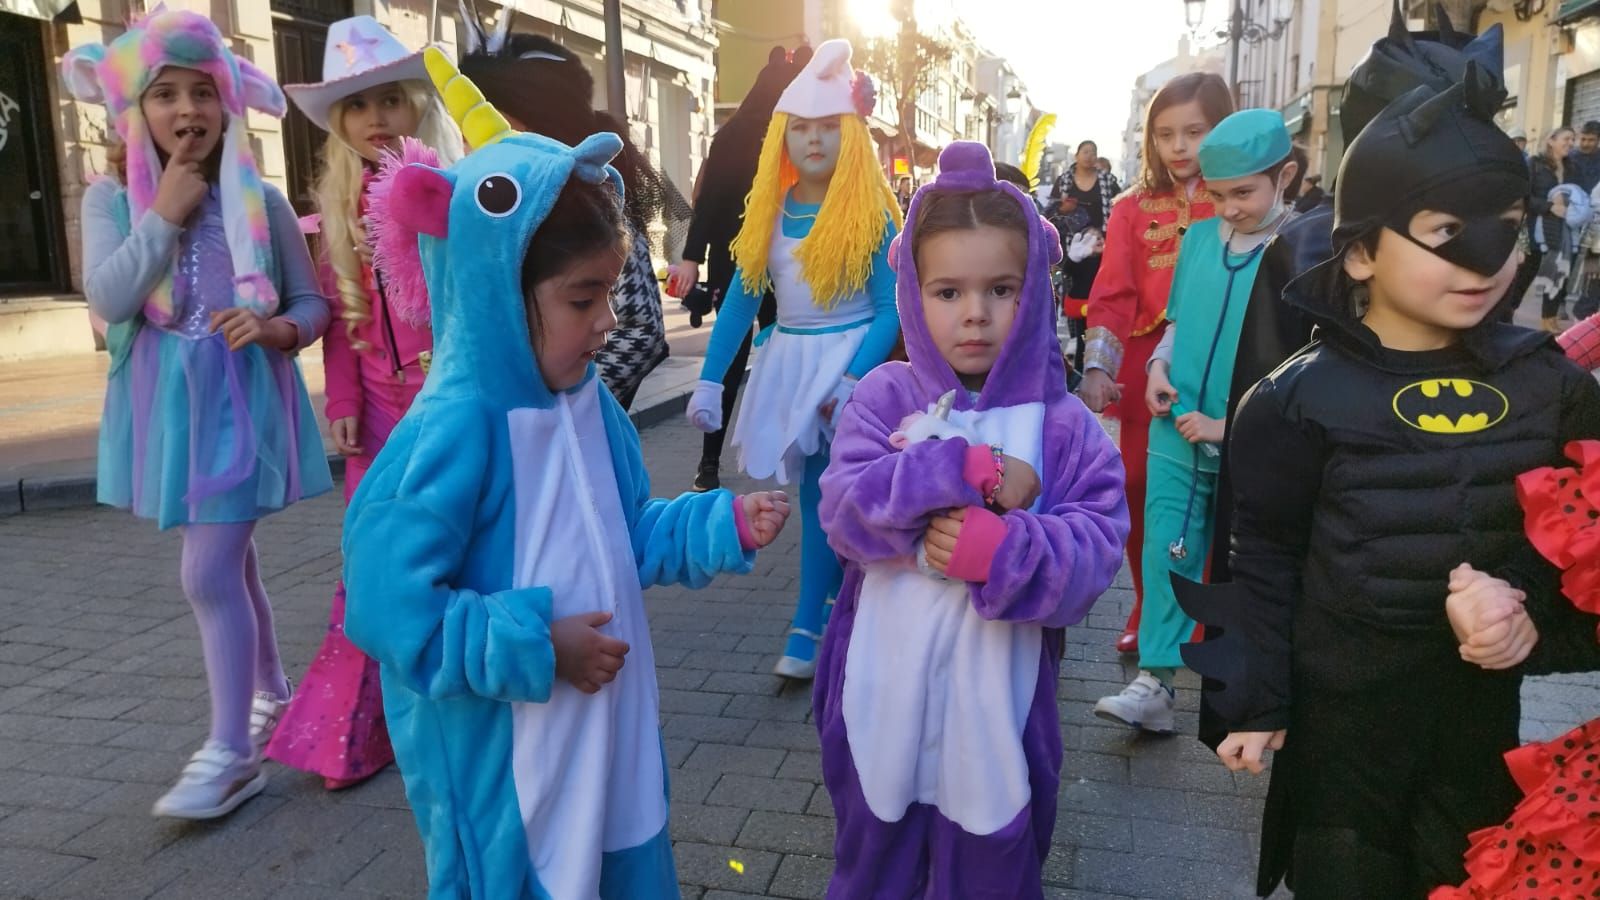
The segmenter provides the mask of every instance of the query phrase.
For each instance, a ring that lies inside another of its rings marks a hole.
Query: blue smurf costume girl
[[[436,48],[424,54],[429,73],[474,152],[446,170],[406,164],[383,191],[376,260],[383,271],[395,271],[394,237],[407,234],[430,299],[436,351],[428,380],[351,500],[344,531],[348,637],[379,663],[391,739],[424,844],[431,897],[658,898],[679,896],[667,828],[667,790],[654,666],[641,592],[649,584],[705,585],[717,572],[749,570],[754,548],[772,538],[748,519],[749,500],[722,491],[651,500],[638,437],[621,407],[595,376],[592,351],[574,385],[552,389],[547,372],[552,324],[542,301],[533,327],[519,272],[549,236],[538,232],[574,196],[606,196],[613,218],[601,223],[617,277],[625,244],[620,177],[608,164],[622,146],[615,134],[596,134],[574,149],[542,136],[515,132]],[[589,641],[621,647],[627,661],[598,684],[574,680],[563,638],[574,619],[587,623]],[[611,286],[597,286],[600,305]]]
[[[769,288],[777,300],[777,324],[761,336],[731,435],[741,470],[756,479],[799,480],[802,527],[799,598],[784,652],[773,671],[802,681],[815,675],[818,642],[844,572],[828,544],[817,515],[820,476],[826,468],[835,419],[860,378],[889,357],[899,333],[894,274],[888,263],[888,247],[902,220],[901,208],[880,166],[865,119],[876,103],[871,78],[851,69],[852,46],[842,39],[824,42],[779,99],[767,131],[741,229],[730,250],[738,267],[715,323],[698,385],[689,403],[689,419],[704,432],[722,428],[722,382]]]

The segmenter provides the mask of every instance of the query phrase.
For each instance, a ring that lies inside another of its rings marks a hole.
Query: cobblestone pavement
[[[176,582],[178,541],[119,511],[82,508],[0,520],[0,897],[138,898],[150,896],[204,898],[421,896],[424,872],[414,826],[393,770],[349,791],[330,795],[311,777],[273,765],[267,791],[218,824],[180,825],[149,818],[148,810],[204,736],[207,706],[196,630]],[[809,713],[809,693],[767,674],[789,617],[798,528],[792,528],[747,577],[721,579],[708,590],[657,589],[647,593],[662,691],[663,729],[672,773],[673,833],[685,897],[721,900],[741,896],[820,897],[830,873],[833,825]],[[1070,630],[1059,700],[1067,750],[1055,847],[1046,869],[1049,897],[1248,897],[1264,779],[1234,778],[1190,738],[1148,739],[1109,727],[1089,714],[1093,699],[1118,689],[1132,673],[1110,646],[1131,598],[1125,577],[1082,626]],[[290,673],[302,671],[320,639],[339,559],[340,502],[329,495],[263,522],[257,537]],[[1550,736],[1600,710],[1600,692],[1591,678],[1530,686],[1528,735]],[[646,431],[644,444],[659,494],[686,486],[698,456],[699,436],[675,421]],[[1195,693],[1182,690],[1180,727],[1195,728]]]

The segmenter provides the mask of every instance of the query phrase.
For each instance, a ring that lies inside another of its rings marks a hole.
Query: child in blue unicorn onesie
[[[344,533],[348,637],[380,664],[391,739],[422,837],[433,897],[676,898],[678,891],[667,828],[666,772],[658,727],[658,690],[641,589],[650,584],[706,585],[718,571],[749,571],[754,550],[771,542],[788,514],[782,493],[735,496],[723,491],[652,500],[637,434],[616,399],[596,380],[593,360],[616,320],[606,300],[630,246],[619,175],[608,164],[622,145],[614,134],[595,134],[574,149],[542,136],[515,132],[437,49],[428,49],[426,67],[474,152],[447,170],[390,162],[386,185],[374,187],[377,262],[398,289],[419,280],[402,273],[420,267],[432,307],[435,354],[428,381],[351,500]]]
[[[876,101],[871,78],[851,68],[851,45],[844,39],[824,42],[779,99],[767,131],[739,233],[730,249],[737,269],[715,323],[699,381],[687,410],[692,424],[709,434],[722,428],[722,383],[769,287],[777,300],[777,324],[762,334],[731,435],[741,470],[756,479],[800,480],[801,566],[796,612],[775,674],[808,681],[817,671],[817,646],[844,573],[817,519],[820,486],[836,418],[860,378],[889,357],[900,331],[887,249],[901,221],[901,208],[881,169],[866,121]]]

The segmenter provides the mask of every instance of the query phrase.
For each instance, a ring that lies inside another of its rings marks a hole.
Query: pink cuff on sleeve
[[[742,496],[736,495],[733,498],[734,517],[741,548],[746,551],[758,550],[760,546],[754,534],[751,530],[743,509]]]
[[[978,506],[968,506],[966,512],[964,522],[946,571],[950,577],[969,582],[987,582],[994,557],[1007,533],[1003,519],[986,509]]]
[[[987,498],[995,488],[998,481],[992,449],[989,445],[978,444],[969,446],[965,456],[963,468],[963,480],[979,492],[980,496]]]
[[[325,406],[325,416],[330,422],[347,417],[358,416],[361,410],[361,403],[355,399],[343,399],[335,400],[329,399]]]

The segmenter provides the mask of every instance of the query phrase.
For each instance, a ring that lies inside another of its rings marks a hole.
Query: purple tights
[[[253,751],[248,728],[253,693],[259,690],[287,698],[288,688],[277,649],[270,604],[260,576],[256,550],[252,538],[255,522],[191,525],[184,527],[180,579],[198,623],[211,698],[211,738],[246,756]]]

